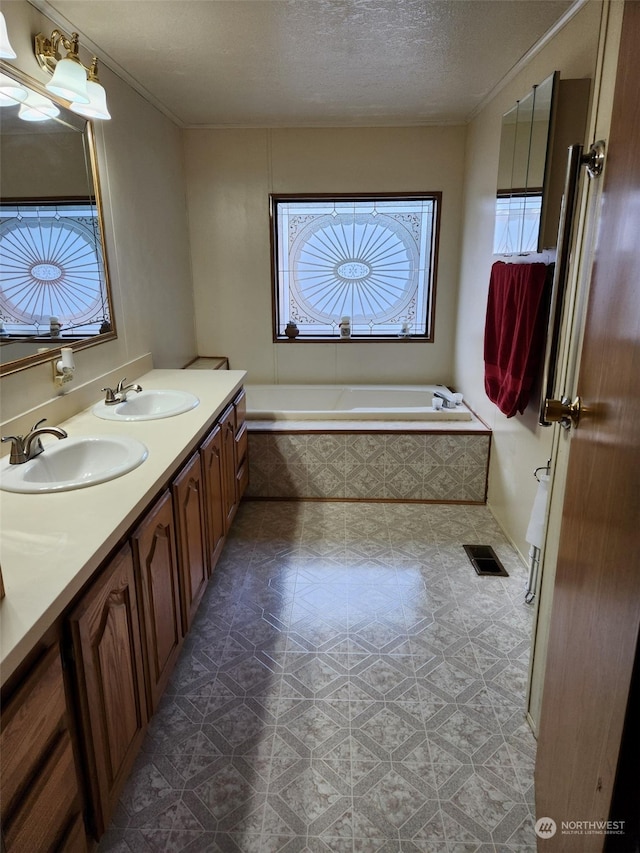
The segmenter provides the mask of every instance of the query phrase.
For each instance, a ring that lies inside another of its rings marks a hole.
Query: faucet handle
[[[109,387],[101,388],[101,391],[106,393],[105,402],[106,405],[112,405],[118,402],[118,400],[115,395],[119,391],[114,393],[113,389]]]
[[[121,393],[124,387],[124,383],[126,382],[126,377],[123,377],[117,384],[116,389],[116,393]]]
[[[38,429],[41,425],[42,424],[46,422],[47,418],[43,418],[37,422],[31,429],[30,432],[33,432]]]
[[[19,436],[4,436],[0,438],[1,442],[11,441],[12,443],[10,453],[10,464],[21,464],[26,462],[26,457],[24,445],[23,436],[17,435]]]

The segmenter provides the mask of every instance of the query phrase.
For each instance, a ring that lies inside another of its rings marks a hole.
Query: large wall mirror
[[[8,103],[0,107],[0,290],[0,376],[53,359],[63,345],[81,349],[116,337],[109,282],[95,144],[91,123],[67,109],[38,83],[0,60],[0,73],[10,77],[34,95],[44,96],[56,106],[57,115],[43,119],[43,112],[28,106],[35,101],[32,95],[26,103]]]
[[[556,71],[532,89],[503,116],[499,159],[494,242],[494,254],[526,254],[555,248],[568,149],[570,145],[584,142],[590,90],[590,79],[560,80],[560,73]]]

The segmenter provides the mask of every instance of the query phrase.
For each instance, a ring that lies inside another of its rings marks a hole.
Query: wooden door
[[[198,606],[206,588],[209,575],[207,546],[205,528],[206,523],[205,508],[204,481],[199,453],[195,454],[172,484],[172,490],[177,529],[178,557],[182,601],[183,633],[187,634]]]
[[[578,428],[572,434],[541,717],[535,779],[537,816],[555,819],[558,826],[555,836],[539,843],[540,850],[585,853],[602,850],[607,839],[603,834],[563,834],[561,821],[592,821],[625,818],[610,812],[640,625],[640,202],[640,98],[637,91],[640,78],[640,2],[626,2],[602,200],[601,217],[588,306],[578,390],[585,410]],[[624,850],[635,850],[629,838]]]
[[[205,501],[207,524],[207,542],[210,572],[214,569],[224,544],[225,530],[225,513],[222,494],[223,488],[223,469],[221,427],[216,425],[202,445],[200,452],[202,461],[203,474],[205,486]]]
[[[146,729],[147,717],[140,627],[132,551],[128,543],[108,565],[72,613],[70,619],[76,662],[80,711],[89,771],[88,776],[98,838],[104,832],[141,744]]]
[[[144,649],[147,663],[149,714],[154,712],[171,673],[181,647],[182,640],[179,583],[176,549],[175,527],[171,495],[166,491],[150,511],[132,536],[134,555],[140,585],[143,622]]]

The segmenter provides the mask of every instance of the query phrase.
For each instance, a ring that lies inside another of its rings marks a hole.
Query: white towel
[[[539,482],[526,535],[526,541],[535,547],[541,549],[543,544],[548,496],[549,474],[539,474]]]

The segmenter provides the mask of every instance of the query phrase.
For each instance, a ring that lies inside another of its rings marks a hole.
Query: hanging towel
[[[548,301],[546,297],[549,268],[544,263],[522,264],[508,264],[498,260],[492,267],[489,289],[484,341],[485,387],[487,395],[508,418],[525,411],[543,352]]]

